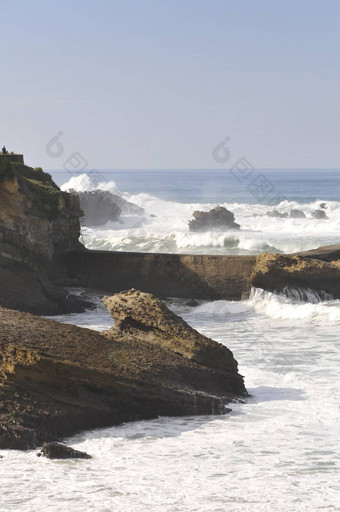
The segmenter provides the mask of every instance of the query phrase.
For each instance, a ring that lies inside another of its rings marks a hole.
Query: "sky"
[[[1,50],[0,85],[0,148],[4,143],[10,151],[24,153],[26,164],[52,169],[73,165],[96,169],[165,169],[228,168],[244,156],[255,168],[340,168],[340,1],[333,0],[124,0],[0,0],[0,46]]]

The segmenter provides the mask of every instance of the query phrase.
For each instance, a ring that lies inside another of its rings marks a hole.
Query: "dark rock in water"
[[[287,218],[288,216],[288,214],[286,213],[280,213],[279,211],[275,210],[271,211],[268,211],[266,214],[267,216],[277,218]]]
[[[302,210],[294,209],[293,208],[290,212],[290,218],[306,218],[306,216]]]
[[[316,210],[312,212],[312,217],[316,219],[326,219],[328,218],[324,210]]]
[[[60,443],[53,442],[49,443],[44,443],[41,452],[37,454],[38,456],[42,455],[50,459],[91,459],[91,456],[85,452],[79,451]]]
[[[185,303],[186,306],[195,307],[199,306],[201,304],[197,301],[198,300],[192,299]]]
[[[235,217],[233,213],[223,207],[218,206],[208,212],[200,211],[195,211],[193,214],[194,220],[189,220],[189,231],[208,231],[212,229],[218,229],[222,230],[229,229],[240,229],[240,225],[235,222]]]
[[[325,203],[320,203],[319,208],[322,209],[326,209],[327,208],[327,204]]]
[[[110,221],[114,222],[119,221],[121,214],[126,215],[141,215],[144,213],[144,209],[134,204],[127,201],[123,198],[108,191],[97,190],[90,192],[82,192],[78,193],[80,201],[80,206],[84,213],[84,223],[89,226],[96,226],[103,225]]]

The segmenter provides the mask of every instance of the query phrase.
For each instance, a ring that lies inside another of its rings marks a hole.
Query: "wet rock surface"
[[[287,255],[269,254],[265,253],[258,256],[250,279],[252,286],[275,292],[282,292],[287,288],[298,290],[301,289],[308,289],[318,293],[322,296],[324,292],[335,298],[340,298],[340,266],[339,261],[333,261],[329,262],[296,255]]]
[[[91,455],[90,455],[85,452],[79,451],[65,445],[61,443],[52,442],[50,443],[44,443],[41,451],[36,455],[41,456],[51,459],[92,459]]]
[[[121,214],[126,215],[136,215],[140,216],[144,214],[144,209],[126,200],[120,196],[107,191],[97,190],[95,191],[78,193],[80,201],[80,206],[84,213],[84,224],[88,226],[97,226],[104,225],[109,221],[114,222],[121,221]]]
[[[325,211],[323,209],[319,209],[312,212],[312,217],[316,219],[326,219],[328,218]]]
[[[233,213],[223,207],[217,206],[217,207],[207,212],[201,211],[195,211],[193,214],[194,219],[189,221],[189,231],[196,231],[200,232],[204,231],[208,231],[212,229],[224,230],[228,229],[233,230],[240,230],[240,225],[235,222],[235,217]]]
[[[301,210],[296,209],[292,209],[290,212],[289,216],[292,218],[306,218],[306,217],[305,213]]]

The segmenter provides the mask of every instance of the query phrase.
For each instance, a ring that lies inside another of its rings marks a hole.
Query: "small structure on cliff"
[[[0,161],[3,160],[10,161],[8,162],[15,163],[19,163],[24,164],[24,159],[23,154],[16,154],[12,152],[10,154],[4,145],[0,154]]]

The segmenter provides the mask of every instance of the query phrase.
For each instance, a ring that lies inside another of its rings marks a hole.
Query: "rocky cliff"
[[[320,259],[316,259],[295,255],[262,254],[257,257],[250,280],[252,286],[275,292],[283,292],[285,288],[296,289],[308,289],[312,290],[321,296],[325,292],[335,298],[340,298],[340,260],[327,262]]]
[[[62,270],[58,266],[59,259],[65,254],[75,249],[81,250],[82,246],[79,242],[80,229],[79,218],[82,214],[77,197],[60,191],[49,175],[38,168],[34,169],[22,164],[0,161],[0,305],[40,313],[51,314],[77,308],[76,300],[66,299],[67,292],[55,286],[54,277],[62,278]]]
[[[0,309],[0,407],[1,411],[0,428],[0,448],[28,449],[48,441],[73,434],[79,430],[112,425],[125,421],[152,418],[162,415],[220,414],[226,413],[225,404],[233,400],[247,395],[242,376],[238,374],[237,363],[227,348],[199,334],[151,295],[131,291],[104,300],[111,310],[116,323],[114,329],[103,334],[37,317],[22,312]]]

